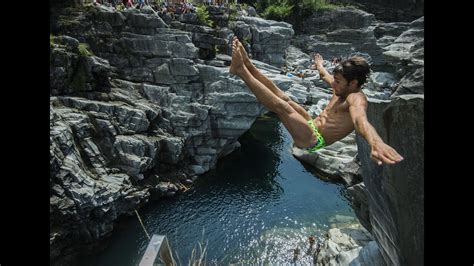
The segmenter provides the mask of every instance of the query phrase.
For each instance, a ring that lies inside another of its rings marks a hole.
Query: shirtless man
[[[319,54],[315,54],[315,68],[320,72],[320,78],[330,85],[333,90],[333,95],[329,103],[319,116],[313,120],[306,110],[293,101],[271,81],[260,72],[251,62],[243,46],[235,36],[232,45],[232,60],[229,72],[240,77],[254,94],[259,102],[269,110],[277,114],[279,118],[290,133],[297,147],[305,149],[309,152],[314,152],[343,138],[349,134],[355,129],[360,135],[366,139],[371,148],[371,157],[379,166],[383,163],[392,164],[400,162],[403,158],[390,145],[385,144],[374,128],[368,121],[366,115],[367,99],[361,90],[361,85],[365,82],[370,70],[368,63],[361,57],[353,57],[338,64],[333,71],[334,75],[330,75],[323,66],[323,59]]]

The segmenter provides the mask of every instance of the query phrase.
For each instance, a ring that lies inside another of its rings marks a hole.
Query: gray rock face
[[[294,46],[289,46],[286,50],[286,57],[285,55],[286,61],[286,65],[288,66],[292,66],[292,68],[297,69],[306,69],[310,68],[311,63],[311,59],[310,56],[305,53],[304,54],[301,50]]]
[[[347,55],[355,52],[355,48],[349,43],[345,42],[333,41],[328,41],[327,35],[316,35],[302,34],[294,37],[292,44],[304,52],[309,55],[314,52],[318,52],[322,55],[324,59],[329,60],[333,57],[337,55]]]
[[[358,256],[348,265],[359,265],[374,266],[378,266],[387,265],[383,259],[379,248],[376,242],[374,241],[370,241],[360,250]]]
[[[424,95],[404,95],[394,98],[392,102],[370,101],[368,108],[368,118],[384,140],[404,157],[404,161],[393,166],[378,166],[370,160],[370,150],[366,142],[361,137],[357,136],[357,142],[363,177],[368,194],[370,221],[372,228],[372,233],[380,247],[383,256],[388,265],[423,265],[425,259],[419,254],[424,254],[424,181],[423,177],[424,171],[424,119]]]
[[[351,225],[339,228],[333,228],[328,231],[326,240],[322,243],[320,252],[315,254],[314,265],[321,265],[386,265],[381,255],[377,245],[372,239],[369,233],[358,225]]]
[[[254,59],[280,67],[285,64],[284,55],[284,51],[290,44],[291,39],[294,34],[294,31],[291,24],[263,19],[256,17],[247,17],[243,16],[238,18],[238,21],[234,23],[230,23],[229,28],[235,31],[238,38],[249,48]]]
[[[380,20],[387,22],[411,21],[420,17],[424,15],[424,0],[402,0],[398,1],[382,0],[336,0],[335,3],[349,3],[355,5],[360,6],[360,8],[374,14]]]
[[[55,37],[51,47],[50,147],[51,159],[51,209],[51,257],[53,261],[60,254],[67,257],[78,244],[91,244],[112,232],[114,221],[121,215],[130,214],[150,199],[177,194],[180,181],[185,183],[215,166],[217,159],[228,154],[240,146],[237,140],[265,110],[256,100],[243,81],[227,72],[231,57],[220,55],[209,61],[199,60],[199,50],[208,45],[227,44],[223,38],[214,38],[216,32],[210,28],[182,24],[170,29],[152,10],[129,10],[120,13],[102,6],[88,7],[87,12],[77,10],[56,19],[52,27],[61,34]],[[270,42],[265,49],[283,55],[286,46],[271,47],[271,42],[286,37],[293,31],[288,25],[254,20],[255,39],[261,43]],[[278,84],[288,90],[292,82],[287,78],[278,74],[280,70],[270,65],[256,61],[254,62]],[[294,87],[302,101],[306,101],[305,88]],[[271,32],[268,25],[279,24],[281,28]],[[88,43],[90,51],[84,52],[82,43]],[[261,33],[259,27],[266,28]]]
[[[105,23],[103,27],[113,29],[121,28],[129,32],[132,32],[138,34],[145,34],[149,35],[156,34],[158,28],[166,28],[170,27],[161,19],[161,17],[152,10],[148,9],[126,9],[122,12],[116,12],[113,8],[100,5],[96,9],[98,12],[91,13],[93,21],[97,23]]]
[[[399,82],[393,86],[394,93],[393,96],[396,96],[406,94],[424,94],[424,16],[410,23],[410,24],[407,30],[400,34],[392,43],[384,48],[385,52],[383,54],[387,61],[395,66],[397,78],[401,78]]]
[[[193,44],[199,49],[199,58],[204,59],[211,59],[215,58],[218,49],[222,50],[222,52],[227,52],[227,54],[231,55],[231,50],[229,44],[232,38],[232,33],[226,34],[227,28],[214,29],[207,26],[197,25],[184,23],[180,23],[176,21],[171,22],[171,24],[174,28],[187,32],[191,32]]]
[[[356,29],[363,28],[367,27],[373,23],[375,19],[374,15],[355,8],[338,8],[338,9],[327,11],[329,10],[318,10],[308,19],[306,23],[304,23],[302,28],[297,30],[298,33],[309,34],[318,34],[339,29]]]
[[[403,32],[408,29],[410,23],[408,22],[393,22],[389,23],[381,23],[377,24],[374,28],[374,34],[376,38],[380,38],[384,36],[388,36],[397,37]]]
[[[109,92],[110,88],[109,78],[111,74],[112,69],[107,60],[94,56],[88,56],[82,55],[79,51],[79,43],[76,39],[66,36],[60,36],[55,38],[54,43],[55,49],[52,49],[50,59],[50,72],[51,94],[55,95],[62,94],[68,94],[95,91]]]
[[[369,207],[367,196],[368,194],[364,183],[360,182],[347,188],[348,193],[351,197],[352,206],[360,223],[370,232],[372,232],[372,226],[370,222]]]
[[[110,233],[113,228],[112,223],[120,214],[130,212],[138,205],[147,202],[148,190],[139,189],[133,186],[128,175],[120,173],[111,168],[107,168],[107,161],[100,146],[95,140],[94,127],[90,118],[86,115],[76,110],[67,108],[51,108],[50,118],[50,152],[51,164],[50,187],[51,192],[50,203],[50,232],[51,258],[53,259],[60,254],[68,254],[76,243],[90,243]]]
[[[327,34],[327,38],[329,42],[335,42],[350,43],[355,51],[360,51],[365,54],[370,55],[365,57],[369,62],[373,66],[382,66],[385,62],[382,56],[382,51],[381,47],[377,45],[377,40],[374,35],[373,30],[366,28],[362,28],[360,29],[339,29],[331,32]]]
[[[346,58],[358,54],[364,54],[364,57],[369,61],[373,68],[382,68],[386,64],[385,59],[382,55],[383,51],[376,41],[378,41],[374,34],[373,26],[375,23],[375,19],[373,15],[361,10],[353,8],[340,8],[333,10],[316,11],[300,31],[302,34],[295,37],[293,44],[306,53],[318,52],[326,59],[340,56]]]
[[[380,23],[374,20],[373,15],[353,8],[343,8],[334,10],[317,12],[305,25],[306,30],[302,30],[300,34],[295,36],[292,44],[306,54],[317,52],[327,59],[340,56],[344,59],[354,55],[361,55],[369,62],[373,71],[378,72],[387,72],[396,73],[398,81],[405,76],[407,78],[394,85],[391,92],[396,91],[395,95],[422,93],[423,88],[422,71],[424,63],[424,18],[422,17],[410,23],[406,22]]]

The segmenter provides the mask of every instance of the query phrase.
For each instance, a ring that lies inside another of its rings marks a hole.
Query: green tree
[[[278,20],[282,20],[288,22],[292,24],[296,27],[299,27],[305,20],[308,17],[318,10],[331,9],[338,7],[337,5],[332,4],[327,0],[258,0],[256,4],[257,8],[257,11],[261,13],[265,18],[269,19]]]
[[[208,11],[206,7],[205,6],[201,4],[202,5],[198,5],[196,9],[197,11],[198,20],[201,24],[206,25],[210,27],[213,27],[213,21],[208,17],[210,16]]]
[[[265,8],[265,9],[262,15],[268,19],[277,20],[282,20],[286,21],[291,17],[293,10],[294,5],[290,5],[286,0],[283,0],[276,4],[271,4]]]

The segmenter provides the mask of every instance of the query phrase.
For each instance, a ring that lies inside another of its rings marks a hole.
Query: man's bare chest
[[[331,115],[340,116],[344,116],[349,114],[349,107],[347,103],[348,102],[337,102],[337,101],[332,104],[333,105],[328,106],[327,111],[328,115],[333,116]]]

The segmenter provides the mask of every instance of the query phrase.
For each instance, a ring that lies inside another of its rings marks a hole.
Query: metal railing
[[[139,264],[139,266],[170,265],[176,265],[167,239],[165,235],[159,235],[153,234],[151,239]]]

